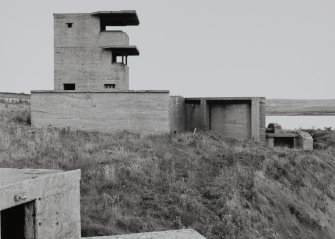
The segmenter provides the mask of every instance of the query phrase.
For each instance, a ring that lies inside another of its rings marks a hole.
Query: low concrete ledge
[[[65,90],[67,91],[61,90],[32,90],[31,92],[32,94],[43,93],[72,93],[70,94],[77,93],[115,93],[165,93],[163,94],[170,93],[170,91],[168,90],[137,90],[119,91],[86,91],[88,90],[83,91],[77,90],[78,91]]]
[[[284,132],[280,133],[266,133],[266,138],[298,138],[299,136],[298,134],[294,133],[289,133]]]
[[[159,232],[142,233],[132,234],[120,235],[112,236],[97,237],[93,237],[81,238],[84,239],[206,239],[200,234],[192,229],[186,229],[182,230],[167,231]]]
[[[265,100],[265,97],[185,97],[185,100],[188,101],[204,100],[207,101],[241,101],[258,100]]]

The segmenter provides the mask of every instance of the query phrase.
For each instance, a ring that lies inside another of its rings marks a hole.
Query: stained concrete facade
[[[1,168],[0,173],[0,239],[11,239],[15,238],[20,239],[62,239],[66,238],[71,239],[79,239],[81,230],[80,221],[80,170],[65,172],[55,170],[11,169]]]
[[[114,26],[139,25],[136,12],[132,11],[122,11],[118,12],[105,12],[87,13],[65,14],[54,14],[54,90],[65,90],[86,91],[91,90],[108,91],[129,90],[129,69],[127,65],[127,60],[129,55],[139,55],[137,48],[129,45],[129,37],[125,32],[117,30],[112,30]]]
[[[169,91],[140,91],[106,92],[81,92],[33,91],[31,99],[31,110],[32,126],[39,128],[51,126],[62,128],[70,127],[71,129],[110,132],[125,130],[138,133],[147,134],[158,134],[170,132],[169,121]]]

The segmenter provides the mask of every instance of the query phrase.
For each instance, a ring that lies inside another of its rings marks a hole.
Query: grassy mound
[[[224,139],[213,133],[145,136],[124,132],[109,134],[49,128],[32,130],[27,120],[17,120],[17,116],[30,109],[23,105],[10,105],[0,104],[0,167],[31,168],[52,168],[68,170],[80,168],[82,172],[81,192],[82,228],[83,236],[118,234],[184,228],[194,228],[208,238],[335,238],[335,169],[334,152],[332,148],[309,152],[284,148],[268,149],[254,142],[241,142]]]

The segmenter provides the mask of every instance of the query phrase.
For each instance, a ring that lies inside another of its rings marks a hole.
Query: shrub
[[[15,112],[13,116],[12,115],[12,120],[15,122],[22,124],[31,125],[31,114],[30,110],[25,110],[23,111],[19,111]]]

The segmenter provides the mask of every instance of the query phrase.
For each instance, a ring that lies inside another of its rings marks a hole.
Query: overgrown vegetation
[[[83,236],[118,234],[184,228],[192,227],[208,238],[331,238],[335,238],[335,169],[334,152],[331,146],[326,149],[310,152],[284,148],[268,149],[257,143],[226,140],[215,134],[208,133],[150,136],[145,137],[127,132],[109,134],[49,128],[32,130],[25,120],[16,120],[12,112],[26,112],[28,106],[0,104],[0,167],[54,168],[68,170],[80,168],[82,172],[81,192],[82,228]]]

